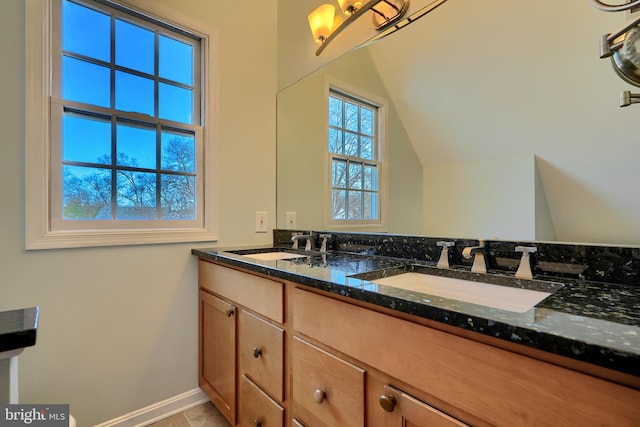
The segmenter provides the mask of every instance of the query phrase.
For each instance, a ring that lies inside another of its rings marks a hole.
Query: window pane
[[[354,164],[350,163],[349,168],[348,177],[349,183],[348,187],[352,189],[362,189],[362,177],[363,179],[362,170],[362,164]]]
[[[352,103],[346,102],[345,111],[345,119],[344,128],[356,132],[359,130],[358,120],[359,106]]]
[[[363,193],[363,219],[377,219],[378,217],[377,210],[378,212],[377,205],[377,193]]]
[[[333,219],[346,219],[346,190],[332,190],[332,199]]]
[[[117,175],[117,213],[118,219],[125,220],[140,220],[157,219],[156,198],[156,174],[131,171],[127,170],[118,170]]]
[[[344,155],[357,157],[359,153],[359,143],[357,135],[349,132],[346,132],[345,136],[345,140]]]
[[[116,18],[115,29],[115,42],[116,64],[125,67],[144,72],[150,74],[154,74],[154,57],[155,53],[154,42],[155,36],[153,32],[141,27]]]
[[[172,85],[161,83],[159,85],[159,116],[164,119],[191,124],[193,120],[193,102],[192,91]]]
[[[116,132],[117,136],[117,140],[116,144],[117,150],[117,165],[121,166],[147,168],[156,169],[156,134],[155,129],[136,126],[118,124]]]
[[[339,187],[346,188],[346,170],[347,172],[346,165],[347,167],[346,161],[338,160],[333,159],[332,164],[332,187]]]
[[[63,152],[63,160],[68,161],[104,164],[111,164],[111,123],[105,120],[91,117],[85,117],[69,113],[65,113],[63,119],[63,134],[62,138]]]
[[[62,48],[63,50],[83,55],[105,61],[110,61],[110,16],[105,14],[77,4],[69,1],[63,1],[62,6]]]
[[[373,139],[369,137],[360,137],[360,153],[359,157],[369,160],[373,160],[375,158],[374,153]]]
[[[116,109],[144,114],[154,117],[154,84],[153,80],[145,78],[128,73],[116,71]]]
[[[161,176],[161,193],[162,215],[162,219],[176,219],[183,220],[194,219],[196,214],[196,197],[195,178],[191,176],[185,176],[165,174]]]
[[[62,64],[63,70],[62,95],[64,99],[91,104],[103,107],[110,107],[110,72],[108,68],[66,56],[64,56]]]
[[[112,219],[111,210],[111,171],[106,169],[75,166],[63,166],[63,208],[62,217],[65,219]]]
[[[329,152],[340,154],[344,154],[343,137],[343,132],[337,129],[329,128]]]
[[[348,210],[347,219],[353,220],[357,220],[362,219],[361,205],[362,203],[362,193],[357,191],[348,191]]]
[[[193,46],[166,36],[160,34],[159,39],[159,76],[163,78],[175,81],[187,85],[193,85]]]
[[[342,117],[342,107],[343,103],[340,99],[333,97],[329,97],[329,125],[338,127],[342,127],[343,122]]]
[[[368,190],[374,190],[374,191],[378,190],[378,184],[377,167],[370,165],[365,165],[364,170],[364,188]]]
[[[168,170],[195,173],[195,140],[194,136],[181,133],[171,132],[162,132],[161,139],[161,169]]]
[[[370,109],[362,107],[361,112],[361,133],[371,136],[374,134],[374,111]]]

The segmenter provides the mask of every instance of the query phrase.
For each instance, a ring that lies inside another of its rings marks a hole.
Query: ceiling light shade
[[[346,14],[351,15],[357,11],[359,9],[363,2],[362,1],[354,0],[338,0],[338,2],[342,11]]]
[[[332,31],[335,14],[335,6],[328,4],[323,4],[308,15],[309,26],[316,42],[321,43],[328,38]]]

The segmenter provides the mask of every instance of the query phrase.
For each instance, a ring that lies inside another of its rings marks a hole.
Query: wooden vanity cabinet
[[[199,294],[199,385],[229,422],[235,425],[236,409],[236,389],[235,385],[236,359],[235,349],[237,308],[233,305],[200,289]]]
[[[210,262],[199,260],[200,332],[200,367],[199,384],[215,405],[232,425],[249,426],[280,427],[284,425],[285,408],[283,402],[285,398],[284,383],[284,284],[279,282]]]
[[[243,426],[345,427],[500,426],[548,426],[569,425],[592,426],[640,426],[640,390],[582,372],[579,364],[572,369],[509,350],[433,328],[407,317],[402,318],[291,282],[281,282],[252,273],[201,260],[199,264],[200,364],[199,382],[202,388],[231,424]]]

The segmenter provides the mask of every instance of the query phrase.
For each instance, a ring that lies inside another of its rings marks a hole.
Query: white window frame
[[[217,196],[216,181],[213,172],[217,170],[214,160],[217,124],[217,82],[213,76],[217,76],[216,68],[217,34],[215,30],[149,0],[117,0],[118,4],[171,25],[187,30],[201,38],[202,56],[201,97],[203,164],[199,172],[203,175],[204,195],[196,202],[204,205],[202,222],[193,228],[159,228],[71,230],[55,231],[51,226],[51,137],[52,113],[50,105],[52,66],[52,26],[53,0],[25,0],[25,206],[25,246],[27,250],[60,248],[210,241],[217,241]]]
[[[346,83],[330,76],[326,76],[325,80],[323,102],[324,100],[324,140],[323,138],[325,156],[324,169],[324,228],[329,230],[365,232],[365,231],[382,232],[387,231],[388,204],[387,153],[387,109],[388,101],[384,98],[351,84]],[[333,220],[332,203],[332,154],[328,150],[327,144],[329,132],[329,98],[331,91],[337,91],[377,107],[378,111],[377,129],[378,177],[379,218],[375,220]]]

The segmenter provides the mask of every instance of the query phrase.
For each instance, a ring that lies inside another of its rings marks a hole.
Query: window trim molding
[[[217,69],[218,35],[216,30],[155,3],[151,0],[119,0],[118,3],[134,10],[151,14],[156,18],[169,24],[188,29],[202,38],[201,64],[206,71],[201,78],[202,95],[201,100],[202,121],[204,129],[203,148],[203,160],[207,168],[203,170],[204,200],[197,202],[204,203],[203,226],[196,228],[156,228],[124,230],[52,231],[49,222],[51,210],[50,203],[50,114],[49,95],[51,91],[51,38],[52,0],[25,0],[25,193],[25,248],[29,250],[63,248],[210,241],[216,241],[218,233],[218,181],[215,176],[218,169],[215,154],[217,143],[218,92]]]
[[[323,97],[324,125],[323,151],[326,155],[324,157],[324,172],[323,199],[324,203],[323,216],[324,228],[328,230],[366,232],[364,231],[383,232],[388,231],[388,178],[387,169],[388,141],[387,128],[388,100],[368,91],[330,76],[325,76]],[[355,220],[342,220],[338,221],[332,219],[331,193],[331,175],[330,171],[331,155],[328,151],[327,145],[329,130],[328,106],[330,93],[332,89],[336,91],[345,93],[373,104],[378,108],[378,161],[380,165],[379,176],[379,188],[378,195],[380,203],[380,221]]]

